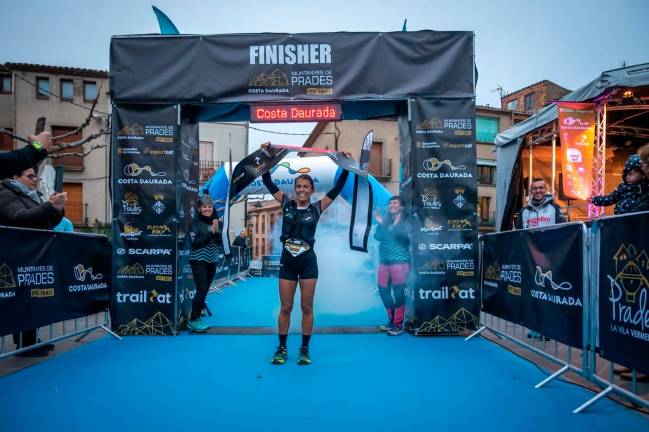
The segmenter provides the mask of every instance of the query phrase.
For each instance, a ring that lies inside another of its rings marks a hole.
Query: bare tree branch
[[[50,155],[50,158],[55,159],[59,159],[67,157],[76,156],[82,158],[86,156],[90,153],[96,149],[102,148],[106,147],[106,144],[95,144],[87,151],[83,153],[79,152],[58,153]]]
[[[8,135],[13,138],[25,143],[29,144],[29,141],[26,139],[19,136],[15,135],[11,132],[3,128],[0,128],[0,134],[4,134]]]
[[[90,135],[83,139],[70,143],[64,143],[55,145],[50,148],[50,157],[57,156],[53,153],[59,153],[60,151],[74,148],[79,147],[104,135],[110,135],[110,128],[105,128],[107,129],[102,129],[98,132],[94,134]]]

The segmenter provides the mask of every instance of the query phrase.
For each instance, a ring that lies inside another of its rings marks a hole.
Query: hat
[[[640,155],[634,154],[629,157],[625,163],[623,171],[623,179],[627,177],[626,176],[632,169],[636,169],[641,170],[642,166],[641,165],[641,160],[639,156]]]
[[[213,200],[211,196],[209,194],[205,193],[200,197],[198,202],[199,206],[204,205],[214,206],[213,201]]]

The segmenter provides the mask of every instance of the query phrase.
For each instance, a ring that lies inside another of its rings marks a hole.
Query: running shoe
[[[391,330],[395,328],[395,326],[393,322],[392,321],[388,321],[387,323],[380,326],[379,329],[386,332]]]
[[[271,361],[271,363],[277,365],[281,365],[285,363],[287,359],[287,351],[286,347],[279,346],[276,350],[276,351]]]
[[[403,329],[402,328],[395,325],[393,329],[390,330],[386,333],[390,336],[398,336],[402,334],[403,333]]]
[[[188,322],[188,327],[190,331],[198,333],[202,333],[206,332],[209,327],[206,323],[204,323],[199,317],[199,319],[192,321]]]
[[[303,346],[300,349],[300,353],[297,360],[297,364],[300,365],[307,365],[311,364],[311,361],[308,348]]]

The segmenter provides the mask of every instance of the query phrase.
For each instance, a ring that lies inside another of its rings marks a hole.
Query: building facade
[[[38,117],[46,117],[46,129],[55,137],[75,131],[88,118],[93,101],[98,97],[96,107],[87,127],[58,142],[75,142],[98,132],[107,126],[110,104],[107,71],[16,63],[6,63],[0,66],[0,127],[11,129],[14,134],[24,137],[34,132]],[[48,159],[46,163],[64,167],[63,190],[68,193],[68,200],[65,205],[66,215],[76,226],[85,225],[106,224],[110,219],[109,191],[108,186],[110,135],[105,135],[72,151],[88,153],[92,146],[100,146],[83,158],[74,156],[58,159]],[[5,136],[2,140],[0,150],[5,151],[23,147],[23,143]]]
[[[273,251],[274,240],[280,235],[282,212],[280,204],[273,199],[272,201],[259,201],[249,202],[248,207],[248,213],[247,228],[251,240],[252,254],[252,259],[257,260],[266,255],[270,255],[274,252],[280,253],[280,251]]]
[[[523,112],[530,114],[535,113],[548,103],[559,99],[570,92],[571,90],[562,87],[548,80],[543,80],[513,92],[501,97],[501,108],[512,111]]]

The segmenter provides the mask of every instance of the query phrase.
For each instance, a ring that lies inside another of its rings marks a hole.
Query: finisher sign
[[[341,108],[340,104],[325,103],[327,104],[311,104],[289,105],[251,105],[251,122],[307,122],[330,121],[336,121],[341,119]]]

